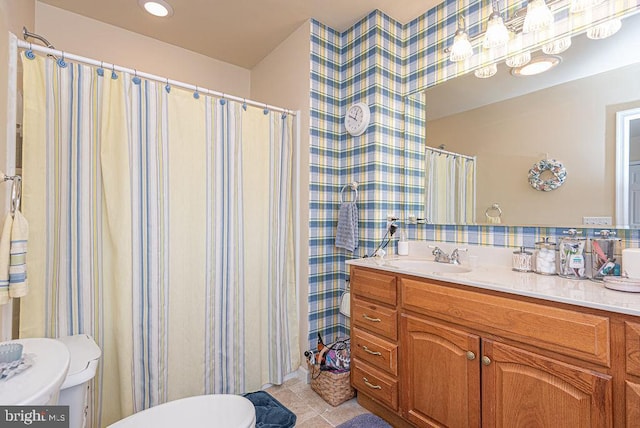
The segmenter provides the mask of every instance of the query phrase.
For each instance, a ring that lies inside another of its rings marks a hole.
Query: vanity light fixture
[[[552,55],[556,55],[565,51],[571,46],[571,37],[563,37],[565,38],[558,39],[554,41],[547,43],[542,46],[542,51],[546,54]]]
[[[162,17],[167,17],[173,15],[173,9],[170,4],[163,0],[138,0],[138,4],[146,11],[151,14],[155,16]]]
[[[511,69],[511,74],[516,77],[523,76],[530,76],[542,73],[556,66],[560,63],[562,59],[558,56],[545,55],[534,58],[527,64],[521,67],[516,67]]]
[[[494,62],[491,65],[485,66],[474,71],[474,75],[479,78],[489,78],[493,76],[497,73],[497,66]]]
[[[597,5],[601,4],[605,0],[571,0],[570,8],[570,12],[574,14],[577,13],[581,13],[592,8]]]
[[[614,18],[603,23],[590,28],[587,30],[586,34],[589,39],[595,39],[593,40],[603,39],[611,36],[621,29],[622,23],[619,18]]]
[[[473,49],[468,37],[465,27],[464,18],[460,16],[458,28],[455,34],[453,44],[450,49],[450,54],[449,59],[454,62],[464,61],[473,55]]]
[[[549,28],[553,23],[553,14],[544,0],[529,0],[523,26],[523,33],[537,32]]]
[[[531,59],[531,54],[529,50],[523,51],[523,46],[522,33],[512,33],[512,37],[510,41],[509,40],[508,50],[511,55],[505,59],[505,63],[510,67],[520,67],[528,63]]]
[[[483,48],[488,49],[497,48],[503,46],[509,42],[509,31],[506,26],[497,6],[497,0],[493,2],[493,10],[489,18],[483,42]]]

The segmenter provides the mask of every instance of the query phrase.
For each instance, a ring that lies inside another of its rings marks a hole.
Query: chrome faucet
[[[433,248],[432,254],[434,255],[434,262],[445,263],[460,265],[459,252],[468,250],[465,248],[455,248],[451,254],[451,255],[446,254],[443,250],[436,246],[429,246],[429,248]]]

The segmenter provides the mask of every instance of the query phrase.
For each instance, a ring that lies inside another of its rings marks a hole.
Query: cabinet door
[[[500,343],[483,339],[482,373],[483,385],[482,389],[483,427],[612,427],[612,381],[610,376],[568,364]]]
[[[451,428],[480,426],[480,365],[478,360],[480,341],[478,336],[454,329],[433,321],[402,314],[401,322],[401,334],[404,365],[401,377],[402,403],[403,414],[410,422],[420,427],[447,427]]]

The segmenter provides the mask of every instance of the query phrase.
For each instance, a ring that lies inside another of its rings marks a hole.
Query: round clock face
[[[368,126],[370,119],[370,111],[368,105],[364,103],[357,103],[350,106],[347,110],[345,117],[345,128],[351,135],[356,136],[363,134]]]

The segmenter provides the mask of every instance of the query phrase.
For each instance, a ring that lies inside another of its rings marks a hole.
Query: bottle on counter
[[[397,254],[403,256],[407,256],[409,253],[409,247],[406,233],[404,230],[400,230],[400,236],[399,240],[397,244],[398,245],[397,250]]]
[[[602,230],[596,235],[600,235],[591,239],[591,244],[592,270],[591,279],[602,282],[605,276],[620,276],[621,272],[619,260],[621,238],[614,238],[615,232],[607,230]]]
[[[575,229],[570,229],[563,232],[568,236],[560,238],[559,247],[559,257],[558,274],[563,277],[573,279],[581,279],[586,278],[586,266],[584,254],[586,243],[586,238],[576,236],[582,232]]]
[[[533,262],[532,264],[533,254],[526,250],[523,245],[519,250],[514,251],[512,258],[512,268],[514,271],[525,272],[531,272],[533,269]]]
[[[549,237],[545,237],[542,241],[535,243],[534,270],[536,273],[546,275],[556,275],[556,243],[549,241]]]

